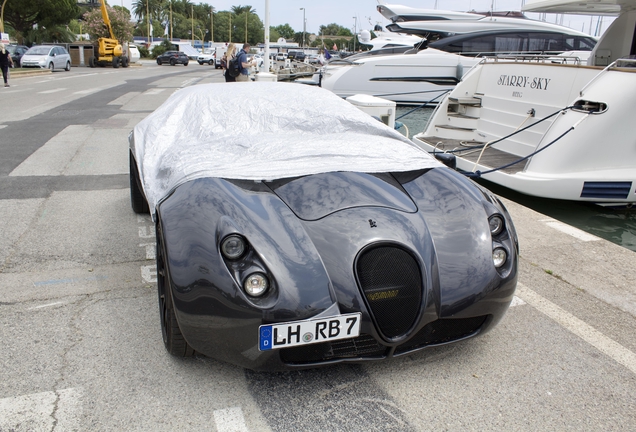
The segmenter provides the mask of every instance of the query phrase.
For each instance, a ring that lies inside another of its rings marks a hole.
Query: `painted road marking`
[[[146,251],[146,259],[148,260],[152,260],[156,258],[156,243],[141,243],[140,242],[139,247],[145,247]]]
[[[598,237],[581,230],[566,224],[552,219],[539,220],[552,228],[574,237],[582,241],[595,241],[602,240]]]
[[[82,391],[76,388],[58,390],[0,399],[0,431],[22,430],[27,431],[49,431],[56,430],[63,431],[80,430],[80,420],[82,412],[81,401]]]
[[[65,88],[59,88],[55,89],[38,92],[38,94],[50,94],[58,92],[68,90]]]
[[[510,307],[513,307],[523,305],[527,303],[517,296],[513,296],[513,299],[510,305]]]
[[[148,90],[141,94],[144,95],[156,95],[161,93],[166,89],[162,88],[157,88],[149,90]]]
[[[518,283],[516,292],[520,298],[556,322],[563,327],[579,337],[620,364],[624,366],[636,374],[636,354],[606,336],[586,323],[528,288],[522,284]]]
[[[213,411],[217,432],[246,432],[248,431],[241,408],[239,407],[234,407],[230,408]]]
[[[78,91],[73,93],[75,95],[86,95],[98,92],[105,89],[99,88],[92,88],[94,89],[90,89]]]
[[[142,239],[155,239],[155,232],[153,226],[149,227],[144,224],[152,223],[151,217],[137,214],[137,222],[144,225],[138,227],[138,236]],[[146,283],[157,283],[156,264],[152,265],[144,265],[140,267],[142,280]],[[147,261],[156,259],[156,242],[145,242],[139,244],[139,247],[144,247]]]
[[[32,307],[27,310],[35,310],[43,308],[50,307],[62,304],[64,304],[64,302],[63,302],[59,301],[61,302],[56,302],[48,304]]]

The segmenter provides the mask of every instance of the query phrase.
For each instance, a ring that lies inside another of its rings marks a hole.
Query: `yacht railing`
[[[579,93],[580,96],[583,96],[584,91],[596,80],[602,75],[612,68],[615,67],[626,67],[624,66],[632,67],[636,67],[636,59],[628,58],[622,58],[618,59],[607,66],[586,84],[586,85],[582,87]]]
[[[484,59],[491,62],[497,62],[501,60],[520,62],[531,62],[538,63],[536,62],[547,63],[566,64],[581,65],[581,58],[577,56],[569,56],[545,54],[529,54],[525,53],[523,54],[499,54],[491,56],[485,56]]]

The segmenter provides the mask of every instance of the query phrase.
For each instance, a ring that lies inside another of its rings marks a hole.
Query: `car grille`
[[[370,248],[363,252],[357,262],[356,267],[359,283],[370,310],[382,334],[388,338],[394,338],[404,334],[413,326],[421,308],[423,285],[419,267],[415,259],[403,249],[393,246],[384,246]]]
[[[280,351],[280,356],[282,361],[287,364],[297,364],[316,363],[331,360],[353,358],[381,358],[385,356],[387,348],[379,343],[370,335],[362,334],[359,337],[315,344],[282,349]]]
[[[397,347],[395,354],[399,354],[423,347],[423,346],[439,344],[450,342],[470,336],[478,332],[486,320],[488,316],[480,316],[478,317],[459,319],[440,319],[430,323],[424,327],[408,341]]]

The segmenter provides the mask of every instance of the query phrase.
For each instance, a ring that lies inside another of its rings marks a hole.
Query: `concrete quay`
[[[502,198],[512,217],[518,234],[520,246],[520,283],[528,286],[552,288],[558,297],[558,290],[584,292],[629,314],[636,318],[636,255],[633,251],[592,235],[539,213],[507,199]]]

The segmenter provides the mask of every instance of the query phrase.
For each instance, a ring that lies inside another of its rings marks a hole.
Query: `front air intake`
[[[410,253],[403,249],[395,246],[382,245],[370,248],[364,251],[360,256],[356,264],[356,270],[360,287],[364,295],[369,310],[379,330],[385,337],[390,339],[404,335],[414,324],[420,312],[423,295],[422,276],[417,262]]]

